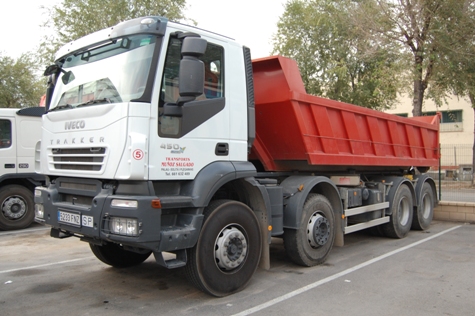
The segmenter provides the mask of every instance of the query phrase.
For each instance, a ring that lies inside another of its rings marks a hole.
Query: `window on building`
[[[408,113],[395,113],[394,115],[402,117],[408,117]]]
[[[10,120],[6,120],[2,119],[1,121],[0,119],[0,148],[7,148],[11,146],[12,140],[12,133],[11,128],[12,130],[11,122]]]
[[[463,111],[461,110],[452,110],[448,111],[439,111],[441,114],[441,126],[440,131],[442,132],[459,131],[463,131]],[[436,115],[437,111],[430,111],[428,112],[424,112],[423,115],[426,116],[431,116]]]

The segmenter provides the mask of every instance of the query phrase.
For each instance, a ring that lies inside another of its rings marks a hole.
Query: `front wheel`
[[[240,291],[247,285],[257,268],[261,253],[261,236],[257,217],[249,207],[240,202],[228,200],[218,200],[210,203],[204,213],[204,223],[197,244],[192,248],[188,250],[188,260],[185,270],[187,277],[191,283],[204,292],[214,296],[221,297]]]
[[[323,263],[326,259],[333,245],[335,237],[335,220],[333,211],[330,203],[327,198],[322,195],[311,193],[307,198],[303,208],[299,229],[286,229],[284,233],[284,244],[287,255],[297,264],[304,266],[314,266]]]
[[[142,253],[138,253],[125,250],[121,245],[113,243],[108,243],[101,246],[90,244],[90,248],[95,256],[104,263],[117,268],[125,268],[134,266],[140,264],[146,260],[150,256],[151,252],[149,251]]]
[[[8,185],[0,188],[0,229],[5,230],[23,229],[29,226],[34,221],[34,204],[32,191],[23,186],[17,185]]]

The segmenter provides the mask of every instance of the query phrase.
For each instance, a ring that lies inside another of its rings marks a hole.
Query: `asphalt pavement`
[[[0,232],[0,316],[65,314],[70,315],[300,315],[475,315],[475,225],[435,221],[428,232],[411,231],[405,239],[393,239],[378,237],[362,232],[346,235],[345,246],[334,248],[324,265],[308,268],[301,267],[292,263],[286,255],[281,240],[274,238],[271,250],[271,269],[266,271],[259,268],[247,288],[240,292],[223,298],[210,297],[196,289],[188,283],[180,269],[168,270],[157,265],[152,256],[140,266],[127,269],[116,269],[103,264],[93,256],[87,243],[71,238],[60,240],[49,237],[49,230],[36,224],[26,230],[11,232]]]

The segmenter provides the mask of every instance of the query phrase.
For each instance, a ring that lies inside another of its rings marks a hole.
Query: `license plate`
[[[68,212],[58,211],[58,221],[64,223],[76,226],[81,226],[81,218],[80,214],[70,213]]]
[[[82,226],[87,227],[93,227],[93,218],[92,216],[82,215]]]

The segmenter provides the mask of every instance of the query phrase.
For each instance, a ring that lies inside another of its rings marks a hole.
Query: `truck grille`
[[[51,156],[54,167],[57,170],[76,170],[97,171],[101,171],[103,166],[106,155],[106,148],[102,147],[93,147],[89,148],[53,148]]]

